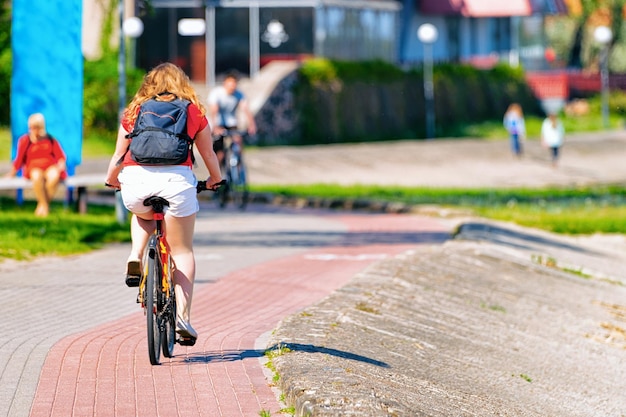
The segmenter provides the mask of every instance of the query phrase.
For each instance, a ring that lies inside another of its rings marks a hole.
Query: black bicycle
[[[146,206],[151,206],[153,211],[153,218],[156,222],[156,227],[154,232],[150,237],[148,244],[144,253],[142,278],[140,282],[138,299],[144,310],[147,320],[147,333],[149,358],[152,365],[160,365],[160,352],[167,358],[172,357],[175,343],[188,346],[195,345],[195,339],[181,337],[176,340],[176,300],[173,282],[173,275],[175,268],[170,252],[163,226],[164,214],[164,207],[169,206],[169,202],[162,197],[154,196],[148,198],[142,203]],[[206,190],[217,191],[226,185],[226,179],[208,189],[205,181],[198,181],[197,193]]]
[[[225,208],[228,202],[232,201],[235,206],[242,210],[246,208],[249,200],[249,189],[247,179],[247,170],[242,155],[241,146],[233,140],[233,136],[241,136],[243,140],[247,135],[247,131],[229,130],[225,130],[222,134],[215,136],[215,140],[223,139],[224,143],[223,150],[224,154],[220,164],[222,176],[228,180],[227,185],[221,188],[218,194],[220,207]]]

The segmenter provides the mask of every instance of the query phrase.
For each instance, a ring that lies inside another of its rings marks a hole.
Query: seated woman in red
[[[17,153],[10,172],[5,175],[13,178],[21,168],[24,176],[32,181],[37,204],[35,216],[46,217],[49,213],[49,205],[56,192],[59,182],[66,178],[66,156],[59,143],[46,132],[44,116],[40,113],[35,113],[28,118],[28,133],[18,138]]]

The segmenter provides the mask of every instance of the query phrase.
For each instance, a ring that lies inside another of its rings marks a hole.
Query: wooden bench
[[[93,186],[104,186],[104,174],[80,174],[67,177],[62,183],[68,189],[67,198],[67,202],[69,206],[76,202],[76,208],[79,213],[87,213],[87,188]],[[22,177],[15,177],[11,178],[0,178],[0,190],[13,190],[32,189],[32,184],[30,180]]]

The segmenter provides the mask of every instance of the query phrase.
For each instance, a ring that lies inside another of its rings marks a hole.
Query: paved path
[[[209,211],[199,220],[197,237],[199,276],[193,318],[202,336],[194,348],[177,348],[176,357],[161,367],[148,366],[143,316],[134,302],[134,291],[121,285],[119,260],[126,259],[127,245],[116,245],[82,256],[40,259],[29,263],[9,262],[0,263],[0,294],[12,316],[0,346],[0,415],[22,416],[31,415],[169,415],[175,411],[183,415],[255,416],[264,408],[276,416],[279,404],[259,359],[271,331],[282,318],[321,300],[350,281],[353,276],[381,258],[390,258],[420,244],[443,242],[452,226],[444,220],[410,215],[344,215],[301,212],[292,217],[288,211],[267,208],[233,216]],[[526,156],[519,161],[510,156],[506,142],[464,141],[411,141],[367,145],[262,149],[248,154],[252,180],[258,183],[325,182],[484,187],[531,186],[620,182],[626,180],[623,152],[626,142],[623,132],[570,136],[559,169],[550,168],[545,151],[535,142],[528,143]],[[621,287],[603,287],[600,303],[611,302],[617,315],[621,309],[614,296],[621,294]],[[477,398],[475,394],[441,385],[434,388],[446,398]],[[107,161],[92,161],[81,168],[85,172],[102,172]],[[335,358],[366,353],[363,346],[354,344]],[[617,254],[590,260],[608,268],[607,258],[622,264]],[[357,340],[363,329],[355,328],[356,333],[345,333],[344,340]],[[529,242],[508,245],[503,253],[510,254]],[[606,352],[602,358],[610,364],[621,356]],[[614,329],[613,340],[624,326],[606,320]],[[371,283],[361,287],[365,298],[372,295]],[[284,335],[299,329],[295,323],[291,328],[280,327]],[[404,337],[376,325],[377,329],[394,337]],[[440,415],[456,415],[438,404]],[[406,389],[428,393],[417,384]],[[349,301],[350,286],[339,300]],[[472,256],[465,256],[469,263],[460,268],[472,268]],[[430,299],[425,306],[437,306],[437,300]],[[506,410],[506,402],[497,404],[497,410]],[[298,379],[287,389],[302,386]],[[421,259],[403,256],[412,263]],[[578,259],[577,250],[567,255]],[[324,326],[337,326],[332,320]]]
[[[413,216],[306,214],[291,215],[287,212],[263,209],[232,215],[207,211],[198,222],[197,242],[199,279],[194,299],[193,320],[201,338],[192,348],[177,347],[175,357],[155,367],[149,365],[145,337],[145,319],[134,302],[135,292],[121,285],[119,260],[125,259],[127,245],[117,245],[83,256],[43,259],[28,263],[1,263],[1,294],[12,302],[8,307],[21,319],[9,322],[8,336],[0,349],[2,396],[0,415],[17,416],[29,415],[36,416],[96,415],[100,416],[155,415],[257,416],[262,409],[277,415],[281,406],[262,365],[266,336],[282,318],[323,298],[346,283],[353,275],[374,261],[399,253],[421,242],[442,242],[448,235],[448,226],[436,220]]]

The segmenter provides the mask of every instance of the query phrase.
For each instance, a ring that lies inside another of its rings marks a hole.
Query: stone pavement
[[[423,245],[372,265],[357,275],[349,283],[320,302],[284,319],[270,339],[269,346],[281,346],[273,362],[281,378],[280,385],[299,416],[619,416],[626,415],[626,286],[626,241],[623,236],[571,238],[503,224],[467,219],[456,238],[441,245]]]
[[[442,245],[421,246],[371,266],[329,297],[282,321],[269,340],[269,346],[280,346],[273,361],[281,377],[280,386],[299,416],[607,416],[626,416],[626,369],[623,365],[626,355],[626,240],[624,236],[566,237],[501,223],[469,218],[448,219],[460,233]],[[527,143],[525,157],[519,160],[510,156],[504,142],[465,141],[398,142],[389,144],[316,147],[305,153],[293,148],[257,161],[264,168],[258,176],[269,183],[276,182],[277,171],[290,172],[290,179],[306,183],[325,182],[330,175],[335,183],[395,184],[421,186],[498,188],[502,187],[623,183],[626,179],[625,132],[569,136],[558,169],[550,166],[546,152],[536,141]],[[342,170],[335,167],[345,164],[351,168]]]
[[[143,321],[111,262],[125,257],[126,245],[114,245],[90,254],[66,259],[46,258],[27,263],[0,263],[0,293],[16,319],[10,321],[0,352],[0,415],[252,415],[265,408],[277,416],[279,405],[258,360],[267,346],[276,350],[272,361],[280,377],[279,385],[299,415],[334,416],[527,416],[626,416],[624,361],[626,355],[625,242],[623,236],[564,237],[511,225],[470,218],[431,218],[413,215],[332,214],[320,224],[318,213],[309,218],[312,230],[330,230],[332,239],[315,251],[304,250],[288,220],[258,212],[253,234],[235,234],[235,240],[264,239],[272,229],[285,242],[272,248],[258,242],[250,246],[265,248],[251,260],[253,250],[233,250],[232,232],[216,218],[199,222],[198,246],[206,245],[198,267],[204,272],[195,298],[204,338],[194,349],[183,351],[166,367],[145,367]],[[380,144],[250,150],[247,156],[253,183],[315,183],[324,182],[479,187],[530,186],[624,182],[624,131],[570,136],[559,168],[549,165],[546,151],[530,140],[525,157],[518,161],[510,155],[506,142],[462,140],[407,141]],[[175,406],[159,397],[159,387],[167,383],[179,399]],[[88,161],[80,170],[103,173],[106,161]],[[216,264],[229,266],[215,271],[215,258],[231,260]],[[460,231],[452,241],[445,238],[456,229]],[[259,304],[259,300],[275,300],[277,304]],[[286,279],[296,280],[287,288]]]

